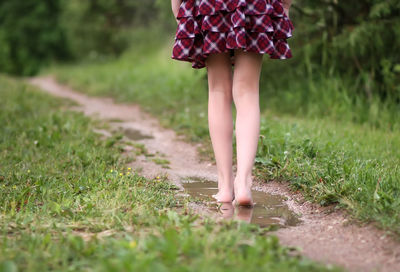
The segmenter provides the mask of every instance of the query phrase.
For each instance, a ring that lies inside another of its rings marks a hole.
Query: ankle
[[[236,186],[245,186],[247,188],[251,188],[252,184],[252,179],[251,175],[243,176],[238,175],[235,177],[234,184]]]
[[[233,187],[233,185],[234,181],[233,176],[231,176],[227,178],[219,177],[218,180],[218,187],[219,189],[224,188],[229,188]]]

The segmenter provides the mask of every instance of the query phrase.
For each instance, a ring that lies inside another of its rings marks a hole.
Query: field
[[[200,218],[187,209],[188,199],[176,200],[176,188],[161,177],[150,180],[140,176],[134,170],[125,167],[125,159],[121,155],[123,143],[115,137],[104,139],[92,130],[104,126],[100,121],[88,119],[81,114],[67,110],[71,103],[50,97],[35,89],[13,79],[0,76],[1,105],[0,120],[1,131],[0,138],[0,232],[1,237],[0,271],[200,271],[208,271],[211,266],[216,271],[268,270],[273,271],[333,271],[296,255],[292,249],[281,246],[277,238],[268,234],[268,230],[240,222],[229,222],[217,223],[207,218]]]
[[[260,142],[256,160],[256,175],[264,180],[277,179],[290,182],[294,190],[301,189],[308,198],[322,205],[334,204],[338,208],[345,208],[355,218],[365,222],[374,222],[377,226],[400,235],[400,185],[398,181],[400,177],[400,133],[398,129],[399,122],[393,119],[398,113],[394,105],[387,105],[377,101],[371,104],[352,98],[350,90],[346,90],[346,81],[339,79],[331,79],[327,82],[314,81],[307,78],[303,81],[295,81],[291,84],[286,84],[280,89],[275,89],[278,83],[268,77],[270,60],[266,60],[260,89],[262,118]],[[185,134],[188,140],[205,143],[205,153],[212,158],[207,125],[207,94],[206,71],[190,69],[190,63],[178,63],[170,58],[170,42],[161,44],[162,38],[154,40],[144,33],[136,31],[137,39],[142,41],[117,60],[82,64],[78,66],[58,66],[47,71],[56,74],[58,79],[76,89],[92,95],[111,96],[118,101],[137,102],[160,119],[163,124]],[[296,108],[296,97],[309,97],[303,105]],[[342,91],[338,93],[331,83],[335,81]]]

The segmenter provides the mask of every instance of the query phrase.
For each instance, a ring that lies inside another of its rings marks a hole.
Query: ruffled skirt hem
[[[172,59],[192,62],[192,68],[201,68],[205,67],[205,61],[210,54],[232,51],[234,49],[243,49],[244,51],[255,52],[262,54],[269,54],[271,59],[284,59],[291,58],[292,54],[289,46],[286,40],[292,36],[292,32],[294,28],[291,21],[284,12],[281,0],[183,0],[178,12],[178,23],[172,53]]]

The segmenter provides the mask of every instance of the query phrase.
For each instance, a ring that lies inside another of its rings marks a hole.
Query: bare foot
[[[244,181],[239,181],[236,177],[234,183],[235,200],[234,204],[242,206],[253,206],[254,204],[252,199],[251,190],[252,182],[251,177]]]
[[[233,177],[229,185],[223,185],[219,183],[218,186],[219,189],[217,194],[211,196],[214,198],[219,202],[223,203],[230,202],[230,203],[232,202],[234,198],[233,183]]]
[[[234,198],[233,190],[228,190],[230,189],[226,190],[221,190],[216,194],[211,196],[217,200],[217,202],[225,203],[228,202],[232,202]]]

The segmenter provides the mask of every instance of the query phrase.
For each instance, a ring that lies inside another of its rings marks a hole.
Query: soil
[[[291,191],[285,182],[255,180],[253,189],[271,194],[280,195],[290,210],[300,216],[301,223],[294,226],[280,228],[272,233],[279,237],[282,244],[297,247],[303,255],[317,261],[341,266],[350,271],[400,271],[400,244],[397,239],[370,224],[361,224],[354,220],[343,210],[337,210],[332,207],[322,207],[305,200],[301,193]],[[158,154],[160,158],[167,159],[169,163],[167,168],[162,164],[158,164],[143,154],[136,157],[134,161],[129,165],[142,175],[148,178],[153,178],[159,175],[165,176],[178,187],[183,189],[182,183],[190,179],[197,179],[217,182],[216,168],[215,164],[200,158],[197,145],[185,141],[172,130],[161,126],[157,118],[144,111],[138,104],[117,104],[110,98],[90,97],[73,90],[56,82],[52,76],[31,78],[30,83],[39,87],[44,91],[58,97],[67,98],[80,104],[72,109],[80,111],[89,116],[105,120],[115,129],[122,128],[127,138],[132,139],[144,145],[149,153]],[[98,130],[97,132],[109,137],[109,132]],[[204,208],[193,205],[194,210],[200,211]],[[132,151],[128,146],[125,153]]]

